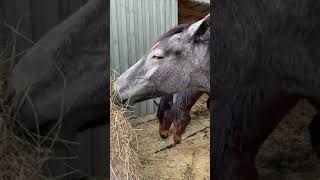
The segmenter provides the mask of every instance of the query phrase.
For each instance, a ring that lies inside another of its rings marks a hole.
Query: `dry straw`
[[[48,159],[49,149],[40,146],[40,143],[32,143],[21,136],[17,136],[17,130],[16,123],[12,123],[12,120],[8,113],[8,111],[10,104],[6,103],[7,95],[5,89],[5,84],[7,80],[8,76],[8,72],[11,70],[13,61],[18,54],[15,50],[15,35],[12,40],[6,42],[5,46],[1,46],[0,53],[0,179],[9,180],[19,180],[34,179],[38,180],[47,179],[44,175],[41,174],[41,169],[45,161]],[[22,129],[27,133],[31,133],[26,130],[27,129]]]
[[[113,89],[113,85],[115,77],[114,75],[110,81],[111,86],[110,93],[110,130],[111,128],[110,137],[110,169],[111,179],[131,180],[135,180],[140,179],[141,165],[136,152],[137,148],[137,142],[138,138],[136,133],[129,122],[129,117],[126,115],[130,113],[126,105],[119,105],[114,102],[115,93]]]
[[[207,101],[209,96],[207,94],[203,94],[195,104],[192,108],[192,114],[197,115],[199,115],[206,111],[208,111],[207,106]]]

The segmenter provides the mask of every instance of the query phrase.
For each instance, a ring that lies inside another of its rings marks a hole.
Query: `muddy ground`
[[[140,139],[138,148],[138,152],[143,166],[142,179],[191,179],[204,180],[209,179],[210,165],[210,157],[209,153],[210,149],[210,129],[209,112],[204,108],[201,109],[193,110],[192,120],[190,124],[187,128],[183,138],[196,132],[196,134],[183,140],[182,143],[170,149],[156,153],[154,152],[172,143],[172,135],[167,139],[162,139],[158,133],[158,123],[155,115],[151,115],[131,121],[137,131]],[[259,153],[256,161],[260,175],[262,180],[320,180],[320,165],[311,148],[307,127],[314,113],[313,108],[302,100],[298,105],[279,125],[264,144]]]
[[[137,130],[140,141],[138,150],[143,167],[142,178],[147,180],[152,179],[156,180],[177,179],[199,179],[204,180],[209,179],[210,163],[210,144],[209,113],[203,101],[199,106],[198,102],[192,110],[192,119],[185,133],[182,137],[182,143],[175,146],[175,147],[156,153],[154,152],[173,143],[172,135],[173,133],[173,126],[172,124],[170,136],[166,139],[162,139],[159,135],[158,131],[159,129],[159,125],[155,115],[151,115],[131,121],[133,125]],[[186,139],[183,139],[187,136],[196,132],[196,134]]]

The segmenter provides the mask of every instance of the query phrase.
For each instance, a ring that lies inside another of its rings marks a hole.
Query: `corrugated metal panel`
[[[111,26],[111,44],[110,48],[111,56],[111,68],[119,73],[123,72],[139,60],[144,54],[152,43],[157,37],[177,24],[178,15],[177,0],[111,0],[111,20],[110,28]],[[140,103],[136,103],[135,114],[138,116],[143,116],[147,114],[154,113],[156,109],[151,99]]]
[[[54,0],[50,1],[36,0],[0,0],[0,32],[0,36],[5,35],[9,32],[9,29],[4,27],[1,22],[4,21],[11,26],[16,27],[20,19],[19,28],[19,32],[35,42],[39,40],[41,36],[68,16],[80,8],[81,5],[85,4],[88,0]],[[32,44],[19,36],[17,36],[17,43],[16,47],[18,51],[24,50],[32,46]]]

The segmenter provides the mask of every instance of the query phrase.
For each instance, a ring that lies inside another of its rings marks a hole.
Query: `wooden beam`
[[[209,6],[207,6],[201,3],[190,1],[183,0],[179,0],[178,3],[178,24],[187,23],[200,20],[208,14],[210,9]]]
[[[178,14],[186,14],[201,18],[203,18],[209,13],[205,12],[201,12],[185,8],[179,8],[179,10]]]
[[[197,21],[197,19],[189,18],[179,18],[178,21],[179,24],[181,24],[193,22]]]

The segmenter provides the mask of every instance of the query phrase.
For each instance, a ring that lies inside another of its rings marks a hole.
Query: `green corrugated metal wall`
[[[111,42],[110,50],[111,54],[111,68],[116,70],[118,72],[122,73],[140,59],[144,54],[152,43],[157,37],[177,24],[178,20],[178,13],[177,0],[111,0],[110,5],[111,9],[110,21],[111,19],[111,36],[110,34]],[[154,113],[156,109],[151,99],[135,105],[135,114],[138,116],[143,116],[147,114]]]

